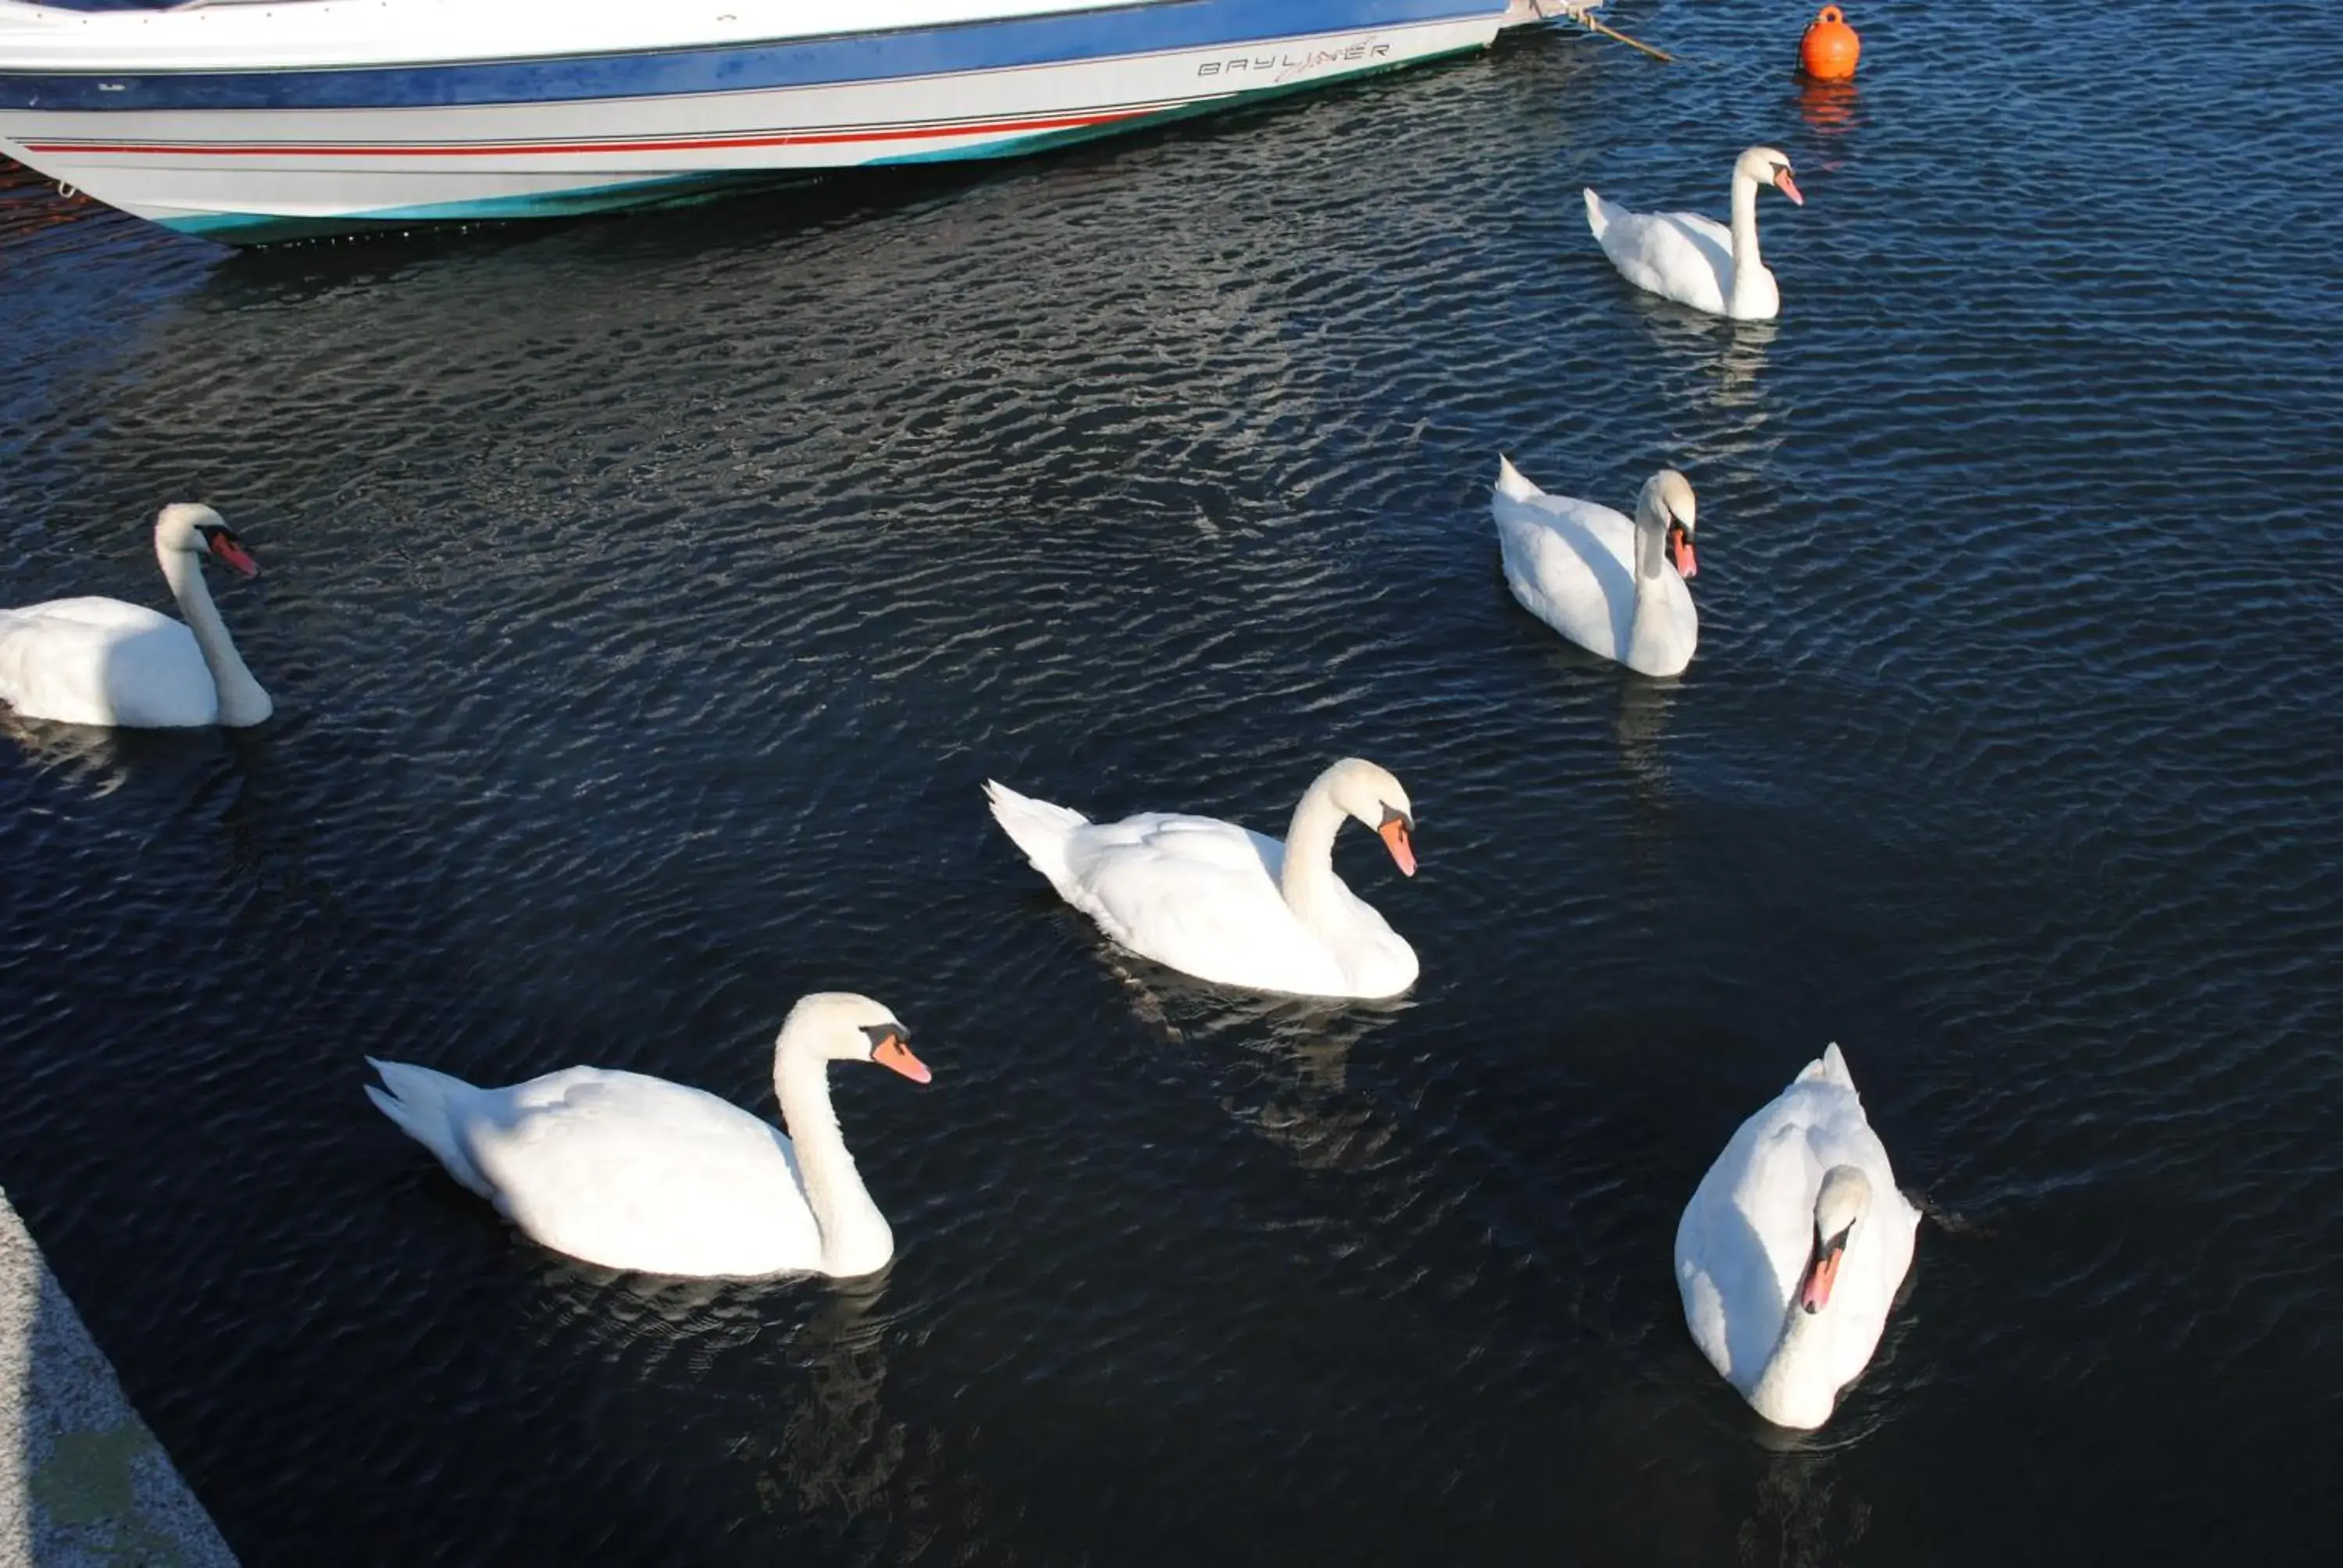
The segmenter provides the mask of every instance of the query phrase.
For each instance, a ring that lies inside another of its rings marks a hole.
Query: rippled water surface
[[[2328,5],[1875,6],[1858,91],[1801,95],[1787,69],[1805,6],[1650,2],[1613,20],[1687,55],[1672,70],[1582,35],[1513,35],[1486,57],[999,169],[849,181],[670,216],[231,255],[20,184],[0,190],[0,603],[88,591],[163,602],[145,530],[161,500],[203,496],[237,524],[266,575],[218,591],[279,717],[254,734],[114,737],[14,724],[0,746],[0,1175],[181,1466],[247,1563],[2187,1563],[2320,1560],[2343,1529],[2332,1473],[2343,1411],[2343,276],[2331,206],[2343,19]],[[839,1069],[840,1115],[901,1250],[876,1282],[699,1285],[606,1274],[520,1242],[367,1106],[361,1058],[395,1055],[501,1082],[580,1060],[664,1073],[766,1108],[770,1035],[802,990],[865,989],[910,1021],[934,1085]],[[1403,1002],[1348,1008],[1246,1000],[1117,956],[1052,900],[983,811],[985,777],[1098,812],[1198,808],[1275,830],[1319,766],[1353,751],[1393,767],[1419,805],[1423,874],[1407,882],[1356,832],[1337,861],[1423,956]],[[1676,1214],[1735,1124],[1835,1038],[1927,1224],[1880,1353],[1820,1434],[1771,1432],[1711,1372],[1684,1332],[1669,1265]],[[1624,505],[1656,465],[1681,465],[1701,494],[1701,653],[1681,681],[1643,682],[1566,649],[1504,593],[1485,501],[1499,449],[1550,487]],[[1783,319],[1737,329],[1632,294],[1591,244],[1576,192],[1723,212],[1731,155],[1759,139],[1792,153],[1809,204],[1762,206]]]

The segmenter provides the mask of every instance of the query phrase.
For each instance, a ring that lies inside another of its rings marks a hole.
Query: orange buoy
[[[1841,81],[1854,77],[1860,51],[1860,39],[1853,28],[1847,25],[1838,5],[1825,5],[1803,35],[1800,50],[1801,66],[1806,75],[1819,81]]]

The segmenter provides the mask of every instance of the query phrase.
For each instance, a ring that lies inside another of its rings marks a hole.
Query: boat
[[[76,10],[67,4],[0,0],[0,152],[65,186],[167,227],[237,245],[439,221],[544,216],[697,201],[743,185],[850,167],[1014,156],[1485,47],[1503,26],[1543,19],[1559,0],[713,0],[702,5],[618,0],[197,0],[156,10]]]

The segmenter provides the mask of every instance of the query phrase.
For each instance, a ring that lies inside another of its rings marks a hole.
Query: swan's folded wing
[[[1191,974],[1225,983],[1280,990],[1342,983],[1332,960],[1308,935],[1282,900],[1275,878],[1282,859],[1282,845],[1227,822],[1187,815],[1150,814],[1081,829],[1068,853],[1079,893],[1072,900],[1121,945]]]
[[[85,597],[0,611],[0,700],[26,717],[83,723],[170,726],[209,723],[216,709],[216,690],[193,635],[183,623],[148,608],[102,597]]]
[[[1628,214],[1607,229],[1601,241],[1604,252],[1623,276],[1641,288],[1707,310],[1722,312],[1733,267],[1729,232],[1711,220],[1693,213]]]
[[[802,1255],[810,1267],[821,1246],[787,1141],[772,1125],[722,1100],[692,1088],[636,1074],[582,1068],[552,1074],[488,1097],[462,1130],[467,1155],[492,1187],[498,1206],[528,1235],[557,1251],[615,1267],[678,1272],[762,1271],[773,1256]],[[755,1260],[734,1270],[727,1258]]]
[[[98,630],[138,632],[177,624],[171,618],[148,608],[102,596],[88,596],[53,600],[15,609],[0,610],[0,627],[12,622],[21,626],[72,627]]]
[[[1745,1121],[1706,1173],[1679,1227],[1678,1270],[1689,1328],[1717,1369],[1746,1393],[1779,1337],[1789,1296],[1808,1253],[1813,1195],[1819,1182],[1803,1119],[1784,1096]]]
[[[1655,218],[1674,227],[1697,246],[1708,260],[1721,266],[1731,262],[1731,233],[1725,226],[1702,214],[1685,211],[1654,215]]]
[[[1629,567],[1604,536],[1614,531],[1632,535],[1632,524],[1611,509],[1566,498],[1541,496],[1526,502],[1498,497],[1493,507],[1507,581],[1518,602],[1570,640],[1604,657],[1618,658],[1618,637],[1631,617],[1620,612],[1619,600],[1632,610],[1634,586]]]
[[[1704,1181],[1681,1217],[1675,1244],[1676,1274],[1687,1327],[1696,1345],[1718,1372],[1728,1380],[1745,1383],[1753,1373],[1735,1352],[1727,1295],[1736,1300],[1743,1292],[1736,1288],[1729,1292],[1718,1274],[1730,1271],[1726,1261],[1732,1241],[1731,1225],[1719,1225],[1718,1199],[1710,1182]]]

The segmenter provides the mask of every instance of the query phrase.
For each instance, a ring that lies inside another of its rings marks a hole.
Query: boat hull
[[[0,35],[0,151],[102,201],[168,226],[235,243],[428,221],[538,216],[701,200],[747,183],[848,167],[1013,156],[1486,46],[1505,17],[1503,0],[1174,0],[861,35],[581,55],[297,69],[32,73],[10,69]]]

